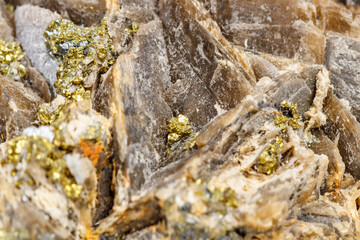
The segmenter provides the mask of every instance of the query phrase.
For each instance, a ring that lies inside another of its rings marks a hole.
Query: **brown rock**
[[[172,114],[170,109],[162,97],[162,94],[169,85],[170,81],[165,45],[160,22],[155,20],[141,26],[133,40],[132,50],[120,56],[108,74],[101,79],[94,94],[94,107],[99,111],[105,115],[113,118],[114,122],[115,148],[114,153],[116,157],[115,161],[126,176],[129,178],[131,191],[138,191],[146,180],[157,168],[159,156],[162,156],[165,149],[166,125]]]
[[[324,111],[327,116],[327,122],[324,127],[324,131],[329,138],[334,142],[338,137],[338,146],[342,159],[345,164],[346,168],[346,172],[351,173],[356,179],[360,179],[360,161],[359,163],[360,155],[360,148],[359,144],[360,140],[360,124],[356,120],[354,116],[341,104],[338,98],[331,93],[328,93],[328,95],[324,102]]]
[[[0,39],[7,41],[13,41],[14,39],[14,32],[9,18],[4,0],[1,0],[0,3]]]
[[[8,140],[20,134],[23,129],[31,125],[37,118],[37,113],[39,104],[43,103],[43,100],[39,97],[31,90],[29,88],[25,88],[23,84],[18,82],[13,81],[0,76],[0,127],[1,141]]]
[[[287,1],[279,0],[271,1],[251,0],[243,1],[239,0],[233,1],[217,1],[205,0],[203,1],[211,13],[212,17],[216,20],[225,36],[228,40],[250,51],[270,53],[274,55],[297,59],[306,63],[322,63],[324,56],[324,49],[325,39],[321,30],[314,26],[316,14],[316,10],[314,4],[308,1]]]
[[[337,37],[329,37],[327,40],[326,52],[325,65],[330,72],[330,76],[331,82],[334,86],[334,92],[337,97],[347,99],[350,103],[351,111],[359,121],[360,119],[360,91],[359,87],[360,81],[360,42],[343,38]]]
[[[165,33],[169,56],[171,80],[174,84],[169,89],[166,94],[166,100],[175,113],[181,113],[187,115],[197,128],[204,125],[217,115],[215,104],[218,104],[221,108],[228,109],[233,107],[243,99],[251,89],[255,82],[255,78],[247,58],[236,49],[231,46],[222,35],[216,24],[201,6],[196,1],[186,0],[181,1],[160,1],[160,16],[164,24]]]
[[[336,2],[337,1],[325,0],[317,0],[313,2],[315,2],[317,10],[317,15],[319,19],[318,26],[324,31],[328,33],[339,33],[345,36],[360,39],[360,29],[359,25],[360,19],[360,13],[351,8],[347,8],[343,5]]]
[[[51,10],[51,11],[59,13],[62,17],[69,18],[75,23],[79,25],[84,25],[89,26],[98,24],[105,14],[106,10],[106,1],[104,0],[85,1],[81,0],[11,0],[7,1],[16,6],[19,6],[28,4],[30,5],[37,6]]]

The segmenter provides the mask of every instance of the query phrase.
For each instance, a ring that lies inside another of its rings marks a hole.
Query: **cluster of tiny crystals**
[[[274,124],[281,128],[281,133],[272,140],[271,142],[260,155],[257,162],[256,166],[258,171],[265,174],[272,174],[276,170],[279,165],[279,158],[280,154],[279,153],[284,144],[284,140],[286,130],[286,126],[290,126],[295,130],[299,128],[299,123],[300,119],[298,111],[296,104],[289,103],[285,100],[283,100],[280,105],[281,111],[280,113],[274,116]]]
[[[81,195],[82,187],[81,185],[76,184],[75,180],[71,174],[63,157],[67,153],[71,150],[70,147],[65,145],[60,131],[56,124],[54,124],[55,139],[51,142],[46,138],[38,136],[19,136],[9,141],[8,156],[4,163],[11,163],[15,166],[13,172],[15,176],[17,172],[17,166],[23,161],[29,162],[35,160],[46,172],[47,177],[54,183],[59,183],[68,197],[72,199],[79,199]],[[19,179],[16,183],[17,188],[25,184],[34,185],[35,183],[28,173],[28,170],[25,170],[25,174],[26,178]],[[53,122],[58,124],[63,121],[66,121],[66,113],[64,113],[63,118]]]
[[[20,63],[21,59],[25,56],[20,46],[17,42],[6,42],[0,39],[0,74],[7,77],[18,81],[22,79],[26,74],[26,70],[25,66]]]
[[[136,22],[132,22],[131,29],[130,28],[126,28],[125,31],[131,36],[135,35],[135,34],[138,30],[140,26],[140,24]]]
[[[59,19],[50,23],[44,34],[45,38],[45,43],[51,56],[58,61],[59,67],[54,85],[58,93],[66,98],[65,102],[54,108],[51,103],[42,104],[39,109],[39,117],[41,125],[47,125],[51,126],[54,136],[52,143],[46,138],[38,136],[20,136],[9,141],[9,147],[7,159],[3,160],[1,164],[12,163],[14,167],[12,174],[14,178],[21,169],[22,162],[29,162],[35,160],[46,172],[47,177],[54,183],[59,183],[68,197],[75,200],[81,199],[82,185],[78,185],[70,172],[64,159],[64,155],[72,152],[75,147],[66,145],[66,137],[63,132],[63,126],[70,121],[69,107],[72,103],[84,100],[90,99],[90,91],[85,88],[85,79],[92,71],[99,71],[104,74],[114,62],[113,54],[114,52],[112,41],[108,34],[106,19],[103,19],[102,24],[98,27],[84,27],[78,26],[68,20],[63,19]],[[97,161],[99,152],[104,148],[99,136],[103,131],[103,127],[99,126],[99,131],[89,128],[88,133],[82,136],[78,147],[85,151],[85,155],[94,163]],[[5,55],[4,61],[8,62],[21,59],[22,53],[18,44],[14,43],[11,46],[12,54]],[[25,184],[36,185],[36,182],[31,177],[27,168],[24,173],[18,176],[25,176],[17,180],[16,187],[20,187]],[[1,51],[8,51],[9,47],[3,47],[3,42],[0,42],[1,46]]]
[[[193,131],[192,130],[190,123],[189,118],[184,115],[180,114],[176,117],[172,117],[169,122],[167,126],[168,136],[168,144],[170,144],[170,145],[180,140],[183,135],[189,134]]]
[[[111,39],[108,33],[107,26],[107,21],[105,17],[99,27],[86,27],[78,26],[66,19],[59,19],[52,21],[44,33],[45,43],[51,56],[58,61],[59,67],[57,74],[57,78],[54,85],[58,93],[69,99],[80,100],[90,98],[90,91],[85,89],[84,85],[86,77],[93,71],[99,69],[100,73],[105,73],[114,62],[113,53],[114,55],[114,47]]]

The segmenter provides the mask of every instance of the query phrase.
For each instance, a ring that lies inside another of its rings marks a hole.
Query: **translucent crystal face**
[[[103,19],[102,24],[97,27],[81,27],[66,19],[56,19],[58,20],[52,21],[44,33],[46,45],[51,56],[59,62],[59,68],[57,74],[57,78],[54,85],[58,92],[65,97],[76,100],[86,99],[90,97],[90,92],[85,89],[84,85],[86,81],[86,77],[92,72],[97,70],[104,74],[114,62],[113,53],[114,55],[114,47],[108,33],[107,26],[107,20]]]
[[[20,46],[17,42],[8,42],[8,43],[2,40],[0,40],[0,74],[7,77],[11,78],[15,80],[19,80],[25,76],[26,74],[26,70],[25,66],[20,63],[21,59],[25,56]]]

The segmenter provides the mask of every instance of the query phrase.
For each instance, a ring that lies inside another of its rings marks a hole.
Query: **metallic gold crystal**
[[[135,35],[138,30],[140,26],[140,24],[136,22],[132,22],[132,24],[131,29],[127,28],[124,30],[131,36]]]
[[[181,114],[180,114],[176,117],[172,117],[167,126],[168,136],[168,144],[170,144],[170,145],[180,140],[182,136],[187,135],[185,134],[190,134],[192,130],[188,117],[185,116]]]
[[[46,170],[47,177],[54,183],[60,183],[64,191],[69,198],[76,199],[80,198],[82,186],[81,185],[77,185],[67,166],[66,162],[63,157],[66,151],[56,148],[56,146],[45,138],[37,136],[29,137],[21,136],[13,139],[9,142],[8,156],[6,162],[11,163],[15,166],[24,160],[28,162],[31,160],[36,161],[40,166]],[[21,179],[16,183],[16,187],[19,187],[25,184],[25,180]],[[29,178],[26,182],[30,185],[35,185],[33,179]],[[14,176],[18,173],[14,169],[12,175]],[[28,174],[28,170],[24,172]]]
[[[257,166],[256,166],[259,172],[270,175],[272,173],[277,169],[278,165],[279,152],[280,150],[283,146],[283,139],[282,135],[277,135],[279,136],[275,137],[266,149],[261,153],[259,158],[257,162]]]
[[[195,145],[196,143],[196,139],[199,134],[199,132],[197,132],[192,135],[190,137],[186,142],[184,148],[184,150],[188,150],[192,149]]]
[[[52,21],[44,33],[45,38],[45,42],[51,56],[59,62],[59,68],[57,74],[57,78],[54,85],[58,93],[69,99],[76,100],[90,99],[90,92],[84,88],[85,80],[89,73],[98,69],[102,73],[106,72],[114,62],[113,56],[114,52],[114,47],[111,39],[108,33],[107,26],[107,20],[103,19],[101,26],[97,27],[86,27],[78,26],[66,19],[57,19]]]
[[[62,116],[64,113],[64,108],[67,104],[68,103],[62,104],[55,109],[52,108],[51,103],[44,103],[39,106],[38,117],[39,115],[40,123],[43,125],[49,125],[55,121],[57,119],[62,118]]]
[[[6,43],[5,41],[1,40],[0,41],[0,74],[7,77],[11,78],[15,80],[21,80],[26,74],[26,70],[25,66],[20,63],[21,59],[25,56],[20,46],[17,42],[10,42]]]
[[[299,126],[299,116],[297,106],[296,104],[289,103],[285,100],[284,99],[281,103],[281,114],[277,115],[274,117],[274,121],[275,125],[279,126],[280,128],[284,130],[286,126],[286,123],[294,129],[297,129]]]

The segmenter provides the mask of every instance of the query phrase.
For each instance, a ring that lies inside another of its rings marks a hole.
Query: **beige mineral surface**
[[[192,240],[311,239],[360,239],[360,0],[4,0],[0,0],[0,240],[57,240],[65,239],[92,240],[139,239],[143,240],[174,239]]]

